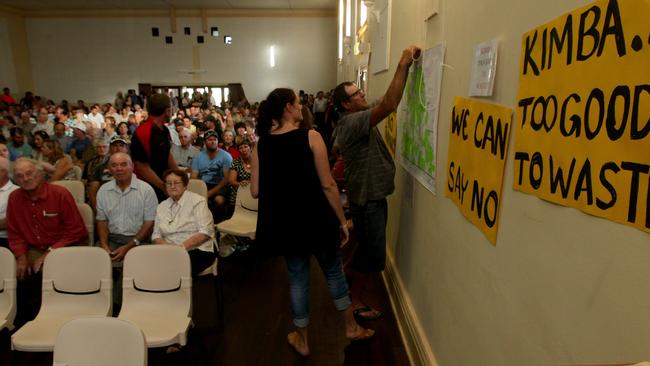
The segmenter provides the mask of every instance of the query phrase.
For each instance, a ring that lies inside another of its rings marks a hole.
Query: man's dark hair
[[[155,117],[163,115],[167,109],[171,108],[171,102],[168,95],[164,94],[157,93],[152,95],[149,99],[148,106],[148,111],[150,115]]]
[[[17,135],[24,136],[24,132],[22,128],[20,127],[13,127],[11,128],[10,129],[10,136],[13,137]]]
[[[243,128],[246,129],[247,126],[246,126],[245,122],[239,122],[234,125],[234,129],[236,132],[239,128]]]
[[[336,107],[339,112],[344,112],[345,108],[342,105],[342,103],[348,100],[349,96],[344,88],[355,84],[352,82],[348,81],[340,84],[334,89],[333,94],[333,101]]]

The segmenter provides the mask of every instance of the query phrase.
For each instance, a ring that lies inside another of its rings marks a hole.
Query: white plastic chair
[[[88,232],[88,242],[90,246],[95,246],[94,225],[94,221],[95,217],[92,208],[88,204],[84,203],[77,203],[78,210],[83,220],[85,225]]]
[[[13,323],[16,313],[16,261],[14,255],[9,249],[0,246],[0,330],[6,328],[12,331],[14,327]]]
[[[240,185],[238,189],[238,196],[240,200],[242,207],[248,210],[248,211],[252,211],[257,212],[258,210],[258,199],[252,197],[250,190],[250,184],[243,186]]]
[[[123,273],[123,297],[121,310],[118,318],[133,322],[143,331],[148,348],[160,347],[178,344],[182,346],[187,343],[187,332],[191,323],[191,293],[192,285],[190,260],[187,251],[178,245],[159,245],[137,246],[128,252],[124,260]]]
[[[72,169],[73,169],[75,176],[74,175],[74,180],[78,181],[82,181],[81,180],[83,176],[83,171],[81,167],[77,165],[73,165]]]
[[[201,195],[203,197],[207,198],[208,191],[206,183],[203,180],[199,179],[190,179],[188,183],[187,190],[194,193]]]
[[[52,183],[65,188],[70,192],[77,203],[85,203],[85,187],[83,183],[79,180],[60,180],[52,182]]]
[[[110,366],[114,365],[127,366],[147,366],[147,350],[143,333],[135,324],[126,321],[109,317],[87,317],[69,321],[62,326],[56,338],[53,359],[53,366],[84,366],[88,365],[99,366]]]
[[[98,247],[77,246],[61,248],[51,251],[45,259],[43,267],[42,298],[40,311],[34,320],[27,323],[11,336],[12,348],[16,350],[30,352],[51,352],[54,347],[55,339],[61,325],[70,320],[87,316],[106,316],[111,313],[112,303],[112,273],[110,257],[106,251]]]
[[[239,202],[235,207],[235,210],[231,218],[216,225],[216,230],[223,234],[229,234],[238,237],[246,237],[252,240],[255,239],[257,220],[258,200],[253,198],[250,191],[250,185],[240,186],[237,193]]]

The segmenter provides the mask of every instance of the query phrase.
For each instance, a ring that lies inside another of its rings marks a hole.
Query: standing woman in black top
[[[259,197],[259,206],[256,237],[259,244],[272,251],[285,256],[289,277],[290,295],[293,313],[293,322],[297,329],[287,336],[288,342],[300,354],[307,357],[310,353],[308,343],[309,307],[309,267],[311,255],[315,256],[326,278],[330,292],[336,308],[344,313],[347,338],[351,340],[364,340],[372,337],[375,331],[363,328],[355,322],[348,292],[348,286],[343,273],[339,247],[348,241],[348,232],[345,218],[340,202],[337,186],[330,173],[326,147],[319,133],[313,130],[298,128],[302,119],[302,105],[293,90],[281,88],[271,92],[265,101],[260,104],[257,131],[260,138],[253,152],[252,163],[251,192],[254,197]]]

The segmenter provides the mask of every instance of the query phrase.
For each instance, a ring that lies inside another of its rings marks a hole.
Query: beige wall
[[[0,83],[2,83],[2,88],[9,87],[12,93],[18,100],[25,92],[33,89],[33,82],[29,50],[27,43],[27,39],[24,19],[20,16],[0,9],[0,51]]]
[[[574,209],[559,206],[513,190],[513,135],[507,159],[497,246],[493,247],[483,235],[461,215],[455,205],[444,196],[451,107],[455,96],[467,96],[472,50],[476,44],[495,38],[499,40],[499,56],[494,96],[485,100],[515,109],[522,33],[589,2],[585,0],[452,0],[440,0],[440,12],[427,25],[426,38],[417,35],[418,0],[393,0],[389,72],[369,76],[369,95],[380,97],[389,83],[402,50],[419,39],[426,39],[426,48],[445,41],[447,47],[443,77],[438,132],[438,194],[434,196],[413,179],[413,204],[409,204],[405,190],[408,174],[398,165],[396,192],[389,199],[388,245],[394,274],[403,286],[392,294],[395,298],[405,297],[412,306],[410,315],[423,333],[422,342],[433,352],[440,366],[612,364],[650,360],[650,236],[636,229],[584,214]],[[352,68],[339,67],[338,80],[353,79]],[[347,59],[343,64],[354,64],[355,59]]]
[[[116,18],[78,17],[74,18],[29,18],[25,20],[33,68],[35,92],[57,100],[63,99],[107,102],[113,100],[117,91],[137,87],[138,82],[167,84],[190,83],[210,83],[223,84],[241,82],[250,101],[262,100],[274,87],[289,87],[314,92],[331,88],[336,78],[335,17],[208,18],[208,25],[219,25],[220,35],[217,40],[205,34],[206,44],[198,45],[195,39],[202,27],[200,18],[177,18],[177,33],[173,35],[175,44],[165,45],[164,36],[172,35],[169,17]],[[269,68],[269,48],[275,44],[277,52],[276,68]],[[222,40],[224,34],[233,35],[234,43],[227,47]],[[206,73],[195,75],[181,72],[181,70],[206,69]],[[151,37],[151,27],[160,27],[161,38]],[[186,26],[191,27],[192,36],[185,36],[182,29]]]

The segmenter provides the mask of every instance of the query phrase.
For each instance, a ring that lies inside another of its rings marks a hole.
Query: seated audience
[[[239,142],[238,147],[240,155],[239,158],[234,159],[232,166],[228,174],[228,179],[230,190],[230,205],[234,208],[236,201],[238,186],[245,186],[250,183],[251,175],[251,154],[252,150],[250,140],[246,138],[239,138]]]
[[[5,156],[0,156],[0,246],[3,247],[8,248],[8,243],[6,227],[6,218],[7,204],[10,193],[19,188],[19,187],[11,182],[9,172],[9,159]]]
[[[82,177],[82,179],[87,180],[94,172],[97,167],[107,162],[108,158],[109,146],[108,140],[103,138],[95,138],[93,141],[93,145],[95,152],[95,157],[88,161],[84,166]]]
[[[73,127],[74,129],[74,138],[71,143],[69,152],[72,157],[75,161],[81,162],[84,154],[86,150],[90,148],[92,144],[92,140],[86,135],[87,127],[83,122],[76,121]]]
[[[133,163],[129,155],[122,153],[114,153],[109,160],[108,167],[114,179],[101,186],[97,194],[97,229],[100,246],[109,253],[114,264],[113,276],[114,280],[114,304],[118,307],[121,303],[121,264],[124,257],[129,250],[149,238],[152,231],[158,202],[153,188],[145,182],[137,178],[133,173]]]
[[[103,163],[97,165],[93,171],[89,172],[89,175],[87,179],[89,203],[94,210],[96,210],[96,195],[101,185],[113,179],[113,177],[108,166],[108,157],[106,157]],[[123,153],[128,154],[128,147],[127,142],[118,136],[112,139],[109,146],[109,156],[118,153]]]
[[[32,150],[31,157],[39,161],[43,161],[44,159],[42,152],[42,148],[44,141],[48,140],[51,137],[44,131],[40,130],[33,133],[33,146]]]
[[[54,126],[54,133],[53,138],[57,140],[65,153],[69,153],[70,146],[72,141],[72,137],[66,135],[66,128],[65,124],[61,122],[57,122]]]
[[[14,173],[15,181],[21,187],[10,194],[7,206],[7,229],[10,248],[17,259],[17,274],[18,284],[17,293],[18,311],[15,323],[17,327],[34,318],[40,305],[41,285],[41,269],[45,258],[51,250],[84,242],[89,236],[74,199],[67,189],[46,182],[40,163],[28,158],[21,158],[16,161]]]
[[[199,154],[200,150],[192,145],[193,140],[193,136],[192,132],[188,129],[183,127],[179,133],[180,145],[172,145],[171,152],[179,168],[182,168],[187,171],[191,171],[192,162],[193,158],[198,154]]]
[[[7,159],[10,159],[10,153],[8,148],[6,144],[2,143],[0,143],[0,157],[3,157]]]
[[[14,127],[10,129],[11,142],[7,146],[10,152],[10,155],[12,162],[21,157],[30,157],[32,152],[32,148],[26,143],[23,129],[19,127]]]
[[[235,142],[235,135],[233,131],[231,130],[225,130],[223,133],[223,141],[222,148],[230,154],[233,159],[235,159],[239,158],[239,151],[237,146]]]
[[[54,126],[53,122],[49,120],[48,113],[46,109],[42,108],[39,112],[37,117],[37,121],[36,125],[32,129],[32,134],[34,134],[38,131],[43,131],[50,136],[54,135]]]
[[[115,136],[117,136],[117,126],[115,121],[115,117],[111,116],[106,116],[105,119],[105,126],[103,136],[103,138],[107,140],[108,141]]]
[[[59,145],[58,141],[49,139],[43,143],[42,150],[44,161],[49,164],[44,164],[43,166],[49,177],[47,180],[51,182],[59,180],[77,180],[82,177],[77,176],[72,159],[69,155],[65,154]]]
[[[163,176],[167,191],[168,198],[159,205],[156,212],[156,216],[152,238],[153,244],[169,244],[181,246],[189,251],[192,269],[192,277],[196,275],[212,265],[216,257],[214,250],[215,240],[215,234],[213,220],[205,198],[200,195],[186,190],[189,179],[186,173],[178,169],[165,171]]]
[[[119,137],[127,142],[127,144],[130,144],[131,136],[128,123],[126,122],[120,122],[117,128],[117,134]]]
[[[192,178],[204,180],[208,188],[208,199],[211,210],[215,216],[215,222],[218,222],[226,216],[228,210],[229,196],[227,179],[224,178],[232,164],[232,157],[225,151],[218,148],[218,144],[217,133],[213,130],[209,130],[204,134],[205,150],[201,151],[192,161]]]

